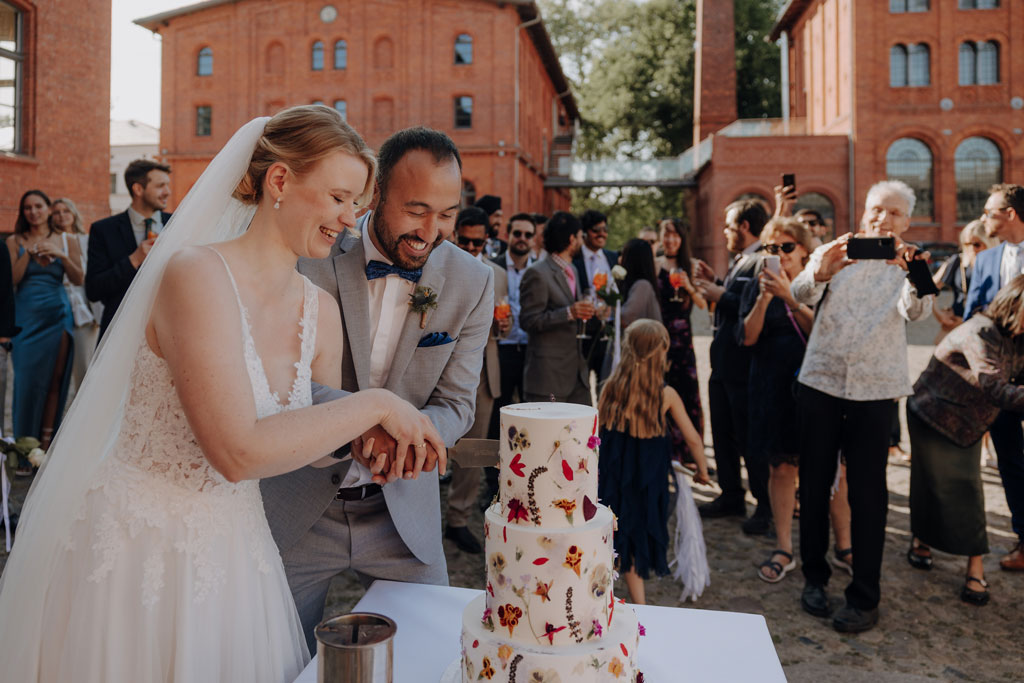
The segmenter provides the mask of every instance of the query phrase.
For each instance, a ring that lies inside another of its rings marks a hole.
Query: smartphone
[[[890,260],[896,258],[895,237],[852,237],[847,244],[847,258],[852,259],[871,259]]]
[[[766,255],[764,258],[764,269],[776,275],[780,273],[781,264],[779,255]]]
[[[939,291],[933,280],[931,272],[925,260],[921,259],[913,259],[908,264],[908,278],[914,286],[918,298],[933,294],[938,294]]]
[[[782,181],[782,187],[792,187],[795,192],[796,187],[795,178],[795,174],[790,173],[786,173],[781,175]]]

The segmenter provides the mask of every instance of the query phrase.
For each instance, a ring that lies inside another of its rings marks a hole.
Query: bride
[[[312,407],[310,381],[339,388],[343,334],[336,302],[294,270],[298,257],[326,258],[339,232],[355,225],[355,215],[372,194],[376,160],[361,138],[329,107],[304,105],[244,125],[212,162],[180,206],[135,279],[27,498],[16,543],[0,584],[0,679],[19,682],[292,681],[310,659],[278,552],[265,519],[257,480],[313,464],[378,423],[404,447],[429,445],[442,455],[445,445],[427,418],[391,393],[377,388]]]

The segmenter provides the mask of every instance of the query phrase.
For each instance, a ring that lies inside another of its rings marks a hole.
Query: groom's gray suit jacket
[[[420,315],[410,311],[406,316],[385,387],[428,414],[449,448],[473,425],[476,390],[480,380],[483,356],[493,316],[493,274],[489,268],[446,240],[431,252],[419,283],[437,293],[437,308],[428,312],[425,329],[420,329]],[[321,403],[369,387],[370,359],[370,321],[364,250],[359,232],[347,231],[340,236],[328,259],[300,259],[299,271],[339,301],[344,331],[341,391],[314,385],[314,403]],[[275,540],[283,553],[308,531],[330,505],[352,461],[344,461],[326,468],[308,467],[261,482],[266,513]],[[437,469],[414,480],[399,480],[384,486],[384,495],[392,520],[406,546],[422,562],[429,565],[443,558]],[[447,332],[455,341],[437,346],[419,347],[420,339],[433,332]],[[366,225],[369,214],[360,221],[359,227]]]

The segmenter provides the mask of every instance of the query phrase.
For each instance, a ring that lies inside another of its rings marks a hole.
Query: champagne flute
[[[673,296],[671,297],[670,301],[675,302],[682,302],[683,300],[679,295],[679,289],[683,286],[685,271],[677,267],[670,270],[669,281],[674,290]]]
[[[589,315],[587,318],[577,318],[577,330],[576,339],[590,339],[591,337],[585,333],[585,324],[589,319]],[[593,292],[589,289],[585,289],[581,299],[593,303]]]

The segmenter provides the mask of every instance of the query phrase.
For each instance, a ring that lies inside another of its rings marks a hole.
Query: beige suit
[[[498,356],[498,337],[496,324],[492,324],[491,333],[485,348],[483,369],[476,394],[476,403],[474,424],[465,436],[469,438],[486,438],[495,400],[501,396],[500,371]],[[481,472],[480,468],[463,468],[453,465],[448,502],[447,522],[450,527],[466,526],[479,492]],[[500,302],[508,296],[507,272],[492,261],[487,260],[483,262],[493,270],[494,302]]]

